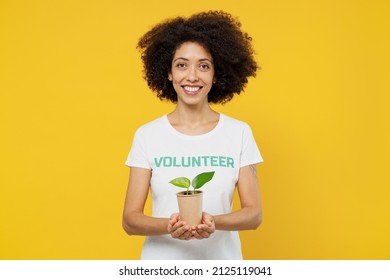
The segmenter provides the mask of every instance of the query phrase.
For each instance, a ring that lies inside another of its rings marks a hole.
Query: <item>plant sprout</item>
[[[187,190],[186,194],[189,194],[189,189],[192,184],[193,190],[193,195],[195,192],[195,190],[201,188],[201,187],[212,179],[214,175],[215,171],[210,171],[212,172],[205,172],[197,175],[192,181],[192,183],[189,178],[184,177],[180,177],[176,178],[169,182],[170,183],[178,187],[184,188],[188,189]]]

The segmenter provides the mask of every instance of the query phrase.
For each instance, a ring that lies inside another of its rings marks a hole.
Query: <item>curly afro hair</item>
[[[240,31],[241,23],[231,15],[222,11],[209,11],[196,14],[186,19],[181,17],[170,19],[156,25],[139,40],[137,47],[140,50],[144,68],[144,76],[150,89],[154,91],[161,100],[166,99],[176,103],[177,101],[177,95],[172,84],[167,77],[171,70],[172,61],[176,50],[185,42],[196,42],[203,46],[213,57],[216,81],[213,85],[208,95],[208,101],[211,103],[225,103],[231,100],[235,94],[240,94],[244,89],[250,76],[255,77],[256,71],[259,67],[254,59],[254,53],[251,43],[252,39],[247,33]]]

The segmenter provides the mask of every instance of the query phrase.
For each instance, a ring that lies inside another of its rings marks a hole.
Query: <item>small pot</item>
[[[179,209],[180,218],[187,223],[187,225],[191,226],[200,224],[202,220],[202,213],[203,191],[184,191],[177,193],[177,197]]]

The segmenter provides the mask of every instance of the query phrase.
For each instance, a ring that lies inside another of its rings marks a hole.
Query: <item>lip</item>
[[[197,85],[185,85],[181,86],[185,94],[186,93],[188,95],[195,95],[197,94],[202,90],[203,86]]]

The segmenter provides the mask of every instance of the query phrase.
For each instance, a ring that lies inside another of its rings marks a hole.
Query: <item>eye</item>
[[[210,69],[210,66],[207,64],[202,64],[198,67],[202,70],[206,70]]]
[[[184,63],[177,63],[176,66],[178,68],[185,68],[186,66],[186,64]]]

